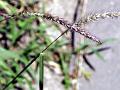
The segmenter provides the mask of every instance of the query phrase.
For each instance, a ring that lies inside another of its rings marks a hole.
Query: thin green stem
[[[63,35],[69,30],[67,30],[62,33],[60,34],[62,35],[60,35],[52,42],[44,49],[38,54],[37,54],[35,58],[28,63],[23,70],[21,70],[9,83],[1,90],[6,90],[7,87],[9,87],[9,85],[13,83],[26,69],[35,61],[38,59],[39,55],[45,51],[54,43]]]

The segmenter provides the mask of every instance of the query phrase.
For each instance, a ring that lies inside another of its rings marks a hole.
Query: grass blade
[[[39,90],[43,90],[43,86],[44,76],[44,54],[42,53],[40,53],[39,60]]]

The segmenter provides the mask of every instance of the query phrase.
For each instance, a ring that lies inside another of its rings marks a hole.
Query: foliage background
[[[24,68],[24,64],[28,63],[29,60],[34,57],[34,55],[44,48],[47,45],[53,40],[53,36],[56,37],[56,34],[60,34],[59,30],[63,30],[63,27],[60,27],[55,24],[51,23],[40,22],[35,18],[30,18],[28,19],[20,19],[12,20],[5,21],[0,24],[0,28],[1,38],[4,37],[1,35],[5,34],[8,38],[7,42],[7,46],[3,39],[3,42],[1,39],[0,58],[0,68],[1,75],[0,78],[0,87],[8,81],[12,79],[15,75],[17,73],[23,68]],[[112,47],[109,51],[105,51],[105,52],[101,54],[104,56],[105,62],[96,60],[97,59],[94,55],[89,57],[89,59],[95,68],[96,68],[96,72],[95,72],[90,80],[90,82],[85,82],[84,78],[80,79],[80,89],[85,90],[91,89],[92,90],[101,90],[99,89],[106,90],[111,90],[116,89],[114,90],[119,90],[120,86],[118,84],[120,80],[119,73],[120,68],[119,63],[119,54],[120,56],[119,47],[119,34],[120,36],[119,27],[119,19],[113,19],[115,20],[109,19],[111,20],[96,21],[98,22],[90,24],[86,27],[90,32],[94,33],[99,37],[103,39],[113,38],[117,39],[117,42],[112,42],[112,44],[108,44]],[[51,14],[63,17],[68,20],[71,21],[73,16],[76,0],[72,0],[68,2],[68,0],[54,0],[50,1],[48,0],[43,1],[45,2],[41,2],[38,6],[40,6],[40,10],[41,12],[46,11],[51,13]],[[120,6],[119,8],[120,3],[119,0],[105,0],[107,1],[100,0],[99,2],[96,0],[89,0],[87,7],[87,13],[92,14],[96,12],[115,11],[119,11]],[[35,71],[36,66],[35,63],[28,69],[28,72],[24,73],[23,76],[19,77],[15,83],[14,85],[9,88],[11,88],[15,87],[16,88],[21,88],[21,86],[28,89],[31,89],[36,86],[35,82],[37,82],[37,75]],[[69,34],[66,35],[66,36],[61,39],[54,45],[49,49],[47,50],[46,55],[46,60],[54,60],[58,59],[58,56],[56,56],[56,52],[62,54],[62,57],[64,54],[68,54],[68,58],[70,58],[68,53],[66,53],[66,42],[67,44],[67,50],[69,46]],[[53,90],[58,87],[58,90],[63,90],[63,85],[61,85],[62,80],[64,77],[56,74],[52,72],[46,67],[45,68],[45,89],[49,88],[49,90]],[[11,13],[12,12],[16,13],[18,11],[16,10],[11,5],[9,8],[5,8],[4,4],[0,0],[1,7],[6,9],[7,13]],[[35,7],[30,8],[28,8],[29,11],[33,10],[33,8],[36,10],[37,6],[37,4],[36,3]],[[33,3],[32,0],[28,1],[26,0],[28,6],[28,3]],[[84,64],[85,68],[90,69],[85,65]],[[30,85],[28,86],[29,85],[24,86],[26,83]],[[54,61],[58,63],[60,62],[58,61]],[[33,75],[29,75],[30,72]],[[25,78],[29,76],[31,78]],[[78,37],[79,37],[77,33],[76,35]],[[18,81],[20,85],[17,84]],[[9,2],[8,0],[5,1]],[[18,6],[19,8],[19,3]],[[13,68],[16,67],[18,68]]]

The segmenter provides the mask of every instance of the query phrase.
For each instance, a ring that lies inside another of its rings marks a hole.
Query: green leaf
[[[60,58],[61,62],[61,67],[65,76],[64,77],[65,86],[66,90],[69,88],[71,83],[70,78],[68,74],[69,70],[68,68],[68,64],[66,63],[65,62],[64,53],[63,55],[61,54],[60,56],[61,60]]]
[[[1,47],[0,48],[0,58],[4,59],[8,59],[12,58],[16,59],[20,59],[20,58],[18,54],[12,51],[5,49]]]
[[[92,50],[99,59],[104,60],[105,60],[103,56],[98,52],[96,48],[92,48]]]
[[[9,68],[2,58],[0,58],[0,68],[4,70],[7,70],[8,72]]]
[[[46,28],[47,28],[47,24],[43,22],[39,25],[38,30],[39,28],[40,32],[45,32]]]

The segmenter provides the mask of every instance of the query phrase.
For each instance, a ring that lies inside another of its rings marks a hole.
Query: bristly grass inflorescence
[[[99,43],[100,45],[101,43],[101,41],[99,39],[88,32],[86,31],[76,24],[69,23],[68,21],[62,18],[60,18],[57,16],[52,16],[51,14],[45,13],[47,14],[33,13],[27,12],[25,13],[21,13],[21,16],[33,16],[42,17],[42,18],[50,21],[55,22],[59,24],[64,26],[72,31],[78,32],[79,33],[87,38],[88,38]]]
[[[59,18],[58,16],[52,16],[52,15],[47,13],[43,14],[38,12],[25,12],[24,14],[24,12],[19,14],[13,15],[8,15],[7,17],[5,13],[5,15],[2,13],[0,13],[0,15],[4,16],[5,18],[6,19],[18,17],[27,16],[33,16],[40,17],[47,20],[54,22],[55,22],[64,26],[69,29],[69,30],[74,31],[79,33],[87,38],[88,38],[94,41],[98,42],[98,44],[99,44],[103,43],[99,40],[101,39],[99,39],[95,36],[88,32],[82,28],[81,27],[82,24],[84,24],[84,25],[94,21],[96,21],[100,19],[111,18],[115,18],[116,16],[116,18],[120,16],[120,12],[108,12],[100,14],[98,14],[100,13],[91,15],[84,17],[82,17],[78,22],[73,24],[68,22],[68,21],[63,18]]]

